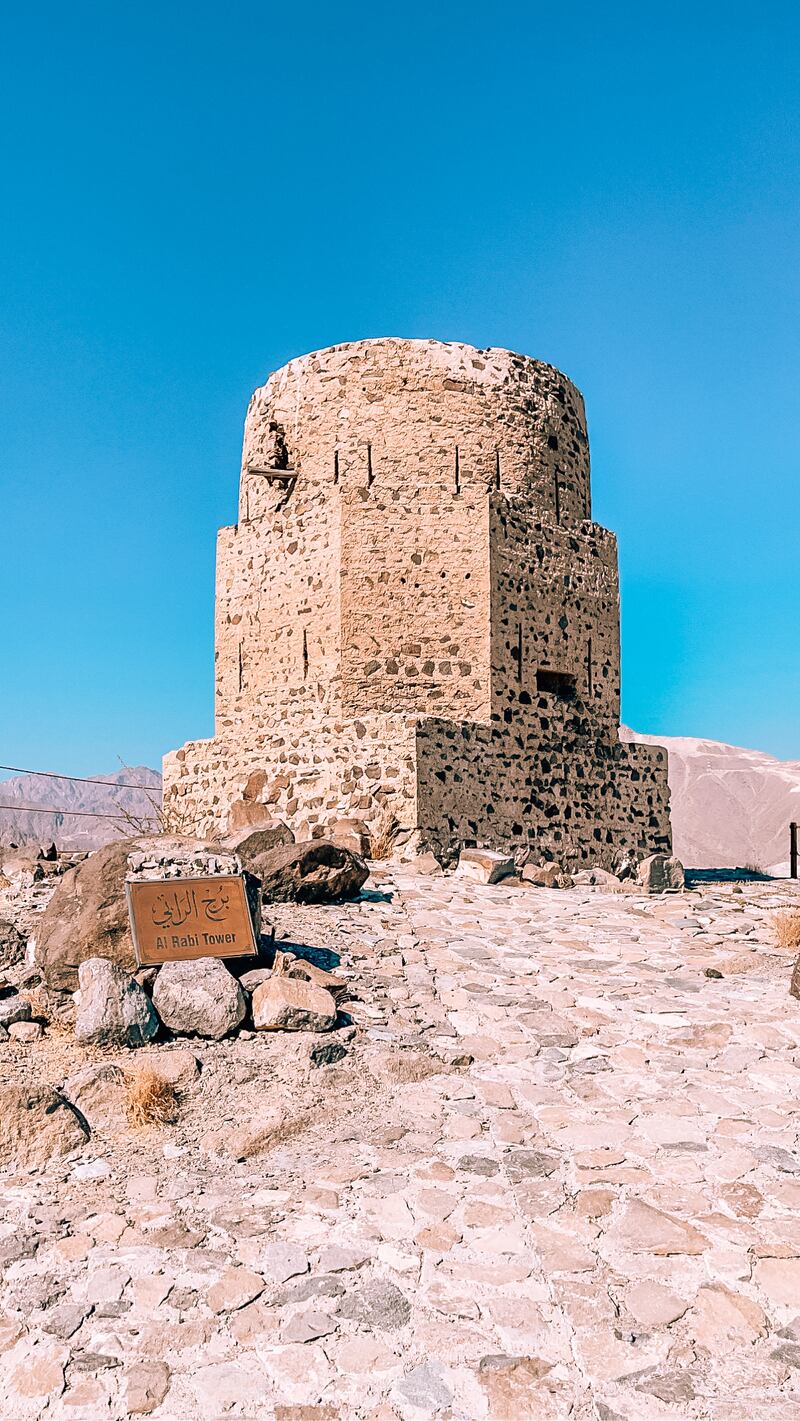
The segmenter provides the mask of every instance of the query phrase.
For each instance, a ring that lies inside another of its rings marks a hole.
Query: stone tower
[[[243,806],[261,800],[305,838],[343,814],[374,822],[391,813],[408,848],[473,843],[501,848],[531,843],[535,854],[568,864],[609,863],[624,849],[645,854],[670,846],[665,750],[618,741],[620,681],[619,602],[615,538],[592,520],[589,451],[582,397],[565,377],[549,365],[506,351],[427,341],[380,339],[338,346],[293,360],[270,378],[251,400],[246,420],[237,524],[220,530],[217,549],[215,737],[170,753],[164,761],[165,802],[200,833],[219,833],[248,814]]]

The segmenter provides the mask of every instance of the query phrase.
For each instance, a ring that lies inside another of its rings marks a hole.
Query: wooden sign
[[[125,883],[132,937],[139,965],[158,965],[168,961],[190,960],[208,956],[222,958],[257,955],[257,946],[243,875],[162,880],[136,880]]]

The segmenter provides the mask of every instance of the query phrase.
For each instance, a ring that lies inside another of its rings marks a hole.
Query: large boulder
[[[294,843],[294,835],[287,825],[280,820],[270,818],[256,829],[246,828],[238,832],[229,834],[224,843],[226,848],[236,853],[241,861],[243,868],[258,876],[258,868],[253,866],[262,854],[280,845]]]
[[[83,1145],[89,1137],[89,1130],[83,1118],[65,1098],[49,1087],[28,1088],[17,1086],[9,1086],[0,1091],[0,1168],[9,1167],[27,1168],[46,1164],[51,1158],[63,1156]]]
[[[35,958],[49,989],[64,992],[77,990],[79,963],[91,958],[105,958],[129,972],[135,971],[137,966],[129,925],[124,882],[130,866],[144,873],[152,863],[154,876],[193,875],[199,873],[236,871],[228,865],[236,862],[231,854],[220,856],[220,847],[201,840],[171,836],[149,836],[119,840],[102,848],[65,873],[36,929]]]
[[[275,974],[270,980],[256,987],[252,997],[253,1024],[257,1030],[299,1030],[322,1031],[329,1030],[335,1023],[337,1012],[336,1002],[330,992],[308,980]]]
[[[332,903],[357,897],[369,875],[369,870],[364,860],[347,849],[324,840],[313,840],[295,844],[279,845],[254,856],[249,867],[262,881],[263,898],[267,902],[294,901],[307,904]]]
[[[638,867],[637,876],[639,885],[647,892],[652,893],[674,892],[684,889],[684,867],[676,857],[663,854],[654,854],[641,861]]]
[[[124,887],[128,855],[137,845],[137,839],[118,840],[102,848],[64,875],[37,927],[35,957],[48,987],[60,991],[75,991],[78,986],[78,966],[86,959],[102,957],[129,971],[135,970],[136,958],[130,933]]]
[[[143,1045],[158,1032],[158,1018],[146,993],[128,972],[102,957],[82,961],[78,970],[80,998],[75,1025],[75,1036],[82,1044],[127,1046],[133,1048]]]
[[[246,1013],[246,998],[239,983],[217,958],[202,958],[194,960],[166,963],[161,967],[153,989],[153,1004],[161,1019],[173,1032],[220,1040],[234,1030],[242,1023]]]

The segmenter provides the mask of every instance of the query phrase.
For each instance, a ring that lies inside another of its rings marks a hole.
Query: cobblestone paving
[[[400,871],[376,878],[364,902],[336,909],[280,910],[279,933],[326,945],[353,977],[357,1033],[345,1062],[308,1069],[308,1038],[253,1038],[197,1047],[205,1069],[174,1128],[94,1137],[74,1159],[0,1181],[0,1416],[80,1421],[148,1414],[161,1421],[246,1417],[298,1421],[489,1418],[493,1421],[709,1418],[713,1421],[795,1421],[800,1413],[800,1005],[786,993],[791,961],[772,943],[770,913],[800,900],[792,885],[715,886],[668,898],[483,886]],[[222,1147],[277,1105],[296,1122],[263,1153]]]

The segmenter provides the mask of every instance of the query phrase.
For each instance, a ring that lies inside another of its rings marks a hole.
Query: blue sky
[[[390,334],[512,347],[559,365],[585,392],[592,446],[595,517],[619,533],[623,602],[623,718],[643,731],[708,736],[800,758],[799,241],[798,9],[788,4],[587,4],[495,7],[473,3],[286,5],[45,4],[4,13],[0,64],[0,476],[2,491],[0,760],[79,774],[157,760],[163,751],[212,730],[214,534],[234,519],[242,426],[250,391],[291,355],[348,339]]]

